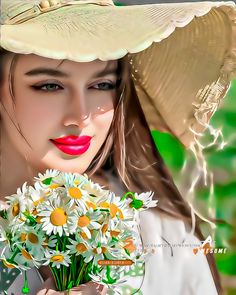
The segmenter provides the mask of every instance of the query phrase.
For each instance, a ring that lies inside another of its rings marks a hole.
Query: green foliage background
[[[221,150],[217,150],[217,146],[205,149],[204,153],[208,166],[208,170],[212,171],[214,176],[214,188],[213,199],[209,197],[210,190],[209,186],[202,184],[197,185],[196,194],[196,200],[195,204],[201,209],[208,208],[213,206],[214,217],[217,219],[223,219],[225,223],[217,223],[215,234],[216,247],[227,247],[226,254],[219,254],[215,255],[218,269],[224,279],[223,283],[225,286],[226,294],[231,295],[236,295],[236,198],[236,108],[236,79],[231,85],[230,89],[220,108],[213,116],[211,123],[215,128],[221,128],[224,139],[228,144]],[[177,139],[166,133],[162,133],[155,130],[152,135],[160,152],[171,172],[177,185],[184,181],[183,176],[179,174],[183,167],[185,160],[193,162],[193,156],[191,151],[186,151]],[[209,141],[211,139],[210,135],[206,135]]]

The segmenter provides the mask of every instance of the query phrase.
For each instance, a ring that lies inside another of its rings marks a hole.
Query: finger
[[[44,283],[44,287],[50,289],[54,289],[55,291],[55,284],[54,279],[50,277],[50,278],[47,279]]]
[[[47,289],[47,291],[46,295],[68,295],[66,294],[75,295],[71,293],[68,293],[68,291],[56,291],[52,289]],[[77,292],[76,295],[78,294]]]
[[[45,288],[43,289],[36,293],[38,294],[35,295],[45,295],[47,291],[47,289]]]
[[[42,287],[44,288],[38,292],[37,295],[45,295],[45,294],[49,295],[49,292],[50,290],[53,291],[52,288],[55,289],[53,288],[54,286],[54,282],[52,278],[48,278],[44,283]]]
[[[100,284],[99,289],[101,295],[106,295],[108,290],[106,287],[107,286],[101,285]]]
[[[105,290],[103,285],[91,281],[85,284],[82,284],[77,287],[74,287],[74,288],[70,290],[69,295],[106,295],[106,290]]]

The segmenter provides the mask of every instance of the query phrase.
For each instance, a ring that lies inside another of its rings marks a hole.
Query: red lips
[[[88,143],[91,139],[93,137],[87,136],[79,136],[72,135],[68,136],[62,137],[55,139],[52,140],[55,141],[55,142],[67,145],[84,145]]]
[[[57,138],[50,141],[60,150],[64,153],[75,156],[75,155],[79,155],[85,153],[88,149],[90,145],[90,140],[91,142],[92,137],[88,136],[77,136],[72,135],[68,136]]]

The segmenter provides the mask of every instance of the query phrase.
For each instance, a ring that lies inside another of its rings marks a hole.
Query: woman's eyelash
[[[31,86],[36,90],[39,90],[49,92],[51,92],[63,89],[63,87],[55,83],[44,83],[46,84],[39,85],[35,85]],[[97,90],[105,90],[103,91],[111,90],[115,89],[117,85],[117,83],[106,82],[102,82],[97,84],[93,85],[95,86],[90,86],[93,88]],[[99,87],[94,87],[97,86]]]
[[[104,90],[111,90],[116,88],[116,84],[114,83],[106,82],[103,82],[99,83],[91,87],[93,87],[101,85],[99,86],[103,88],[95,88],[95,89]]]
[[[44,83],[46,84],[38,85],[33,85],[32,87],[36,90],[40,90],[50,92],[55,91],[61,89],[62,89],[64,88],[59,85],[55,83]],[[56,86],[60,88],[54,89],[56,88],[51,89],[53,88],[50,89],[49,87],[49,89],[47,87],[50,86]],[[45,87],[48,89],[42,89]]]

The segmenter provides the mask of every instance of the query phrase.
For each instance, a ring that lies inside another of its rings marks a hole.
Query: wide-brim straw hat
[[[236,75],[236,10],[234,2],[207,2],[155,4],[127,6],[115,6],[111,0],[62,1],[56,0],[2,0],[1,7],[1,36],[0,47],[15,53],[32,54],[55,59],[67,59],[79,62],[87,62],[99,59],[104,61],[122,58],[127,54],[132,70],[132,77],[143,109],[150,128],[170,132],[188,147],[196,140],[196,133],[203,132],[210,118],[217,108],[221,100],[225,96],[231,81]]]

